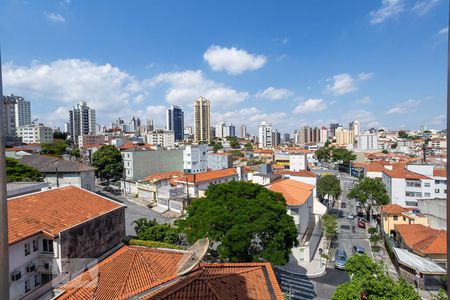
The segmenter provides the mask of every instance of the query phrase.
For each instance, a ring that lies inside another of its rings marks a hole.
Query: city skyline
[[[291,132],[304,126],[327,126],[331,123],[347,124],[355,119],[360,121],[362,130],[375,127],[419,129],[421,125],[437,129],[445,128],[446,55],[448,4],[442,1],[386,1],[335,3],[326,2],[329,10],[323,10],[321,4],[289,3],[283,9],[266,2],[257,5],[245,4],[236,11],[222,4],[177,3],[175,10],[168,9],[159,4],[138,2],[134,6],[111,5],[111,14],[93,18],[103,8],[101,4],[76,3],[68,1],[31,3],[4,1],[0,14],[7,25],[0,29],[3,45],[4,92],[22,96],[33,105],[33,117],[51,126],[62,126],[68,115],[69,108],[79,101],[86,101],[97,111],[98,124],[108,124],[119,117],[126,119],[133,117],[154,119],[156,127],[164,127],[165,110],[172,105],[180,105],[185,113],[185,126],[193,126],[192,102],[202,95],[211,101],[211,125],[221,120],[238,126],[245,124],[249,133],[256,134],[258,125],[265,120],[281,132]],[[197,11],[202,15],[209,29],[191,25]],[[160,21],[169,16],[186,25],[181,28]],[[268,17],[275,22],[270,30],[262,30]],[[225,18],[243,20],[237,25]]]

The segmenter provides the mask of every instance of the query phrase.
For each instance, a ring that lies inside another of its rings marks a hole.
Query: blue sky
[[[262,120],[267,120],[282,132],[289,132],[305,125],[318,126],[337,121],[346,126],[350,120],[358,119],[364,128],[377,127],[418,129],[420,125],[427,124],[429,128],[445,128],[448,21],[448,0],[321,1],[160,1],[46,1],[0,0],[0,37],[2,45],[4,92],[23,96],[32,102],[32,115],[53,126],[60,126],[68,117],[67,108],[84,99],[97,110],[98,123],[106,124],[118,117],[127,119],[134,115],[144,119],[151,117],[159,127],[164,125],[164,109],[171,104],[181,105],[185,111],[186,126],[192,123],[192,101],[200,95],[211,99],[213,124],[220,120],[238,125],[245,123],[252,133]]]

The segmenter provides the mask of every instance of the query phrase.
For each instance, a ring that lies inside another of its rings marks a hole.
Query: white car
[[[352,220],[356,217],[355,216],[354,214],[350,212],[349,214],[348,212],[347,218]]]

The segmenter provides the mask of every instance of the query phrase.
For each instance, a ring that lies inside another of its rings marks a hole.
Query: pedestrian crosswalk
[[[308,277],[304,275],[299,275],[287,272],[279,269],[275,269],[276,276],[281,288],[287,299],[299,300],[302,299],[315,299],[316,297],[315,287]]]

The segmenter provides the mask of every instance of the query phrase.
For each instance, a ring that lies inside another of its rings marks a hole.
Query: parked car
[[[344,202],[341,203],[341,208],[346,208],[346,203]]]
[[[338,269],[344,270],[345,268],[345,264],[347,260],[347,255],[345,251],[346,250],[338,249],[337,249],[335,257],[335,268]]]
[[[348,219],[353,220],[355,216],[353,213],[349,212],[347,216]]]
[[[365,253],[364,247],[363,249],[361,246],[353,246],[353,253],[356,254],[360,255]]]
[[[365,229],[366,227],[366,222],[359,220],[358,219],[357,225],[360,229],[361,228]]]
[[[114,189],[110,186],[106,186],[102,189],[107,192],[110,192]]]

